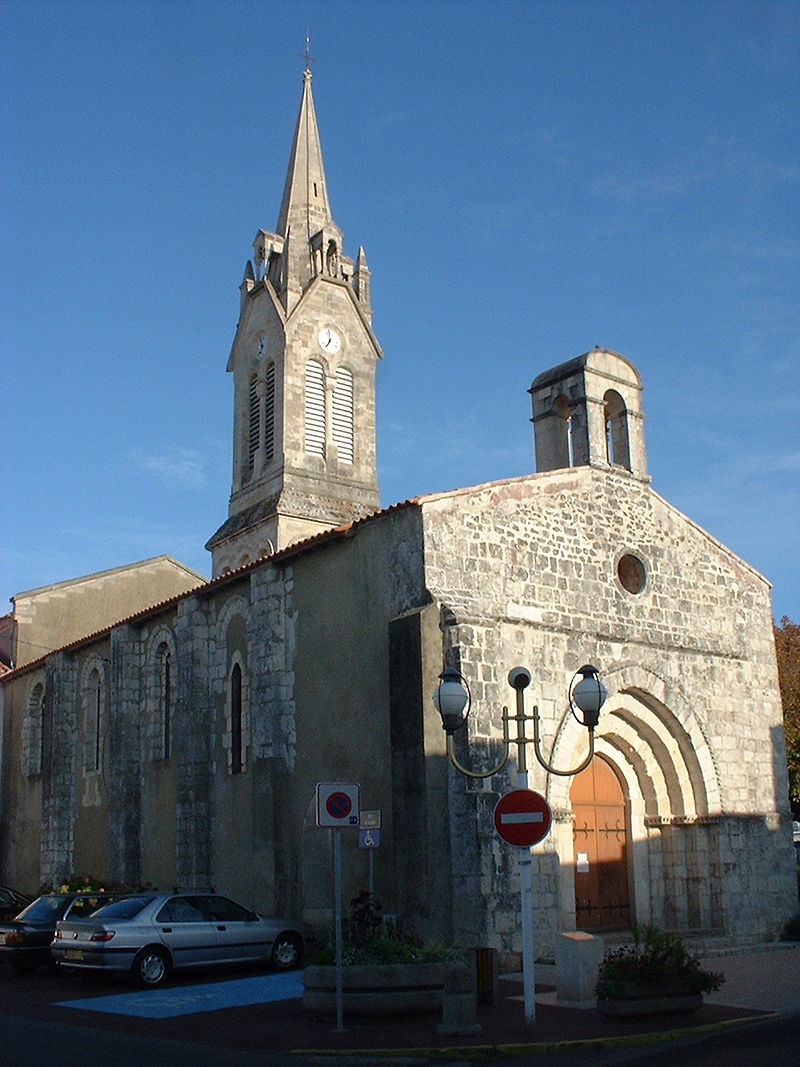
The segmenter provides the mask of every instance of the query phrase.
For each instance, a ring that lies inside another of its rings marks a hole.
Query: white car
[[[297,925],[282,919],[263,917],[225,897],[209,893],[143,893],[120,898],[100,908],[89,917],[58,922],[50,950],[55,960],[61,966],[97,971],[130,972],[140,985],[151,988],[161,985],[173,970],[250,961],[263,961],[280,970],[287,970],[301,964],[304,950],[303,934]]]

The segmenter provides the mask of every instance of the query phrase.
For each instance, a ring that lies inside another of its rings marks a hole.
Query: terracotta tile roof
[[[49,651],[44,655],[18,668],[0,674],[0,678],[5,681],[42,668],[50,655],[72,652],[109,636],[114,629],[123,625],[139,623],[170,609],[188,597],[210,595],[226,585],[236,581],[251,571],[268,564],[279,564],[320,547],[325,544],[353,536],[356,529],[384,516],[417,504],[420,498],[414,498],[378,511],[346,525],[323,531],[300,542],[293,544],[270,556],[260,558],[187,591],[176,595],[115,622],[97,631]]]

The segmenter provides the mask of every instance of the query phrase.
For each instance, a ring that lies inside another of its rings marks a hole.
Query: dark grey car
[[[31,971],[41,964],[52,962],[50,948],[58,921],[67,918],[77,918],[87,916],[116,896],[95,892],[44,893],[26,907],[13,919],[0,923],[0,960],[10,963],[13,968],[20,972]]]
[[[259,960],[283,971],[301,964],[304,948],[303,935],[298,925],[283,919],[263,917],[225,897],[214,894],[147,893],[124,897],[98,910],[89,919],[58,922],[51,950],[54,960],[64,966],[97,971],[130,972],[140,985],[151,988],[161,985],[173,969],[208,966]]]

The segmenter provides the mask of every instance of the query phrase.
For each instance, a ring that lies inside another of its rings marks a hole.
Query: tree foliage
[[[800,805],[800,625],[790,621],[788,617],[784,615],[779,626],[774,627],[777,662],[786,741],[790,796],[793,806]]]

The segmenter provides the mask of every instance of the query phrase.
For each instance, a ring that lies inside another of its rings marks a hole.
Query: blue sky
[[[332,208],[350,256],[363,243],[371,270],[375,331],[386,355],[378,371],[378,463],[382,502],[532,472],[534,464],[528,388],[535,375],[598,344],[622,352],[643,377],[649,469],[655,490],[771,579],[774,614],[800,620],[799,233],[800,4],[792,3],[323,2],[4,2],[0,14],[0,239],[4,485],[0,545],[0,612],[15,592],[167,552],[207,576],[211,560],[202,545],[226,517],[231,474],[232,380],[224,371],[238,316],[238,287],[256,228],[274,229],[301,89],[305,31],[310,29],[314,93]]]

